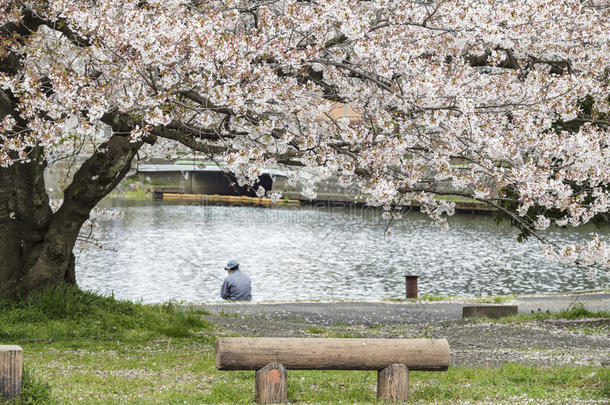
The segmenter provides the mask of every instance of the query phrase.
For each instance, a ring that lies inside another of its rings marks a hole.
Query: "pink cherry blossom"
[[[48,162],[69,154],[85,139],[98,147],[112,136],[129,136],[133,143],[155,142],[158,154],[177,142],[229,166],[240,184],[253,184],[266,166],[285,165],[298,167],[291,176],[303,184],[305,196],[314,197],[316,181],[336,173],[344,184],[359,184],[370,204],[391,209],[415,202],[439,224],[455,211],[452,203],[434,196],[457,193],[490,204],[548,245],[541,231],[552,225],[579,226],[608,213],[610,176],[610,8],[606,1],[590,0],[340,1],[250,0],[170,1],[108,0],[101,2],[66,0],[47,2],[0,0],[0,36],[0,59],[12,55],[21,58],[19,70],[0,69],[0,91],[19,103],[0,117],[0,165],[6,167],[27,161],[32,147],[43,147]],[[589,264],[610,265],[607,242],[597,235],[588,244],[552,247],[559,256]],[[339,118],[332,112],[339,102],[357,116]],[[33,23],[37,29],[23,34],[13,27]],[[100,140],[99,130],[102,123],[113,128]],[[115,125],[118,116],[127,117],[128,126]],[[440,184],[450,184],[455,191],[442,190]]]

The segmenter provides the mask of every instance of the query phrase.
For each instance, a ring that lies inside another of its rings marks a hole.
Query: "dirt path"
[[[464,302],[419,303],[359,302],[319,302],[315,303],[217,304],[204,306],[211,314],[206,318],[216,324],[218,336],[244,335],[250,336],[329,337],[447,338],[452,352],[452,365],[496,367],[508,362],[536,365],[581,365],[610,366],[610,319],[552,320],[504,323],[461,319],[461,312]],[[610,310],[610,294],[605,293],[575,295],[530,297],[518,297],[514,303],[519,305],[520,312],[527,313],[538,310],[555,312],[566,308],[574,302],[581,302],[590,310]]]

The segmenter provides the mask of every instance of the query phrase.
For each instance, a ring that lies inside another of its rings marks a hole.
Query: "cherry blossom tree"
[[[539,237],[547,252],[584,265],[609,266],[610,258],[605,237],[595,236],[587,243],[561,247],[546,239],[543,231],[550,226],[577,226],[593,221],[608,221],[610,173],[610,4],[596,0],[351,0],[58,0],[0,1],[0,296],[8,297],[75,280],[73,250],[79,231],[98,202],[123,180],[137,152],[148,145],[180,144],[227,164],[242,184],[254,182],[265,166],[291,165],[307,196],[315,193],[315,180],[336,173],[344,184],[357,184],[369,196],[369,202],[396,216],[402,207],[414,203],[441,225],[453,211],[452,202],[434,197],[444,193],[438,184],[451,184],[460,194],[489,204],[527,236]],[[92,140],[94,150],[63,191],[63,204],[52,211],[43,178],[44,168],[68,155],[85,140]],[[334,118],[330,112],[335,103],[349,104],[359,119]],[[104,140],[96,136],[101,124],[111,128]]]

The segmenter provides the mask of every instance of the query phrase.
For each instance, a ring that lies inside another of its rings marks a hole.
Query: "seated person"
[[[244,300],[251,301],[251,280],[247,275],[239,270],[239,263],[235,260],[230,260],[224,269],[228,271],[228,275],[224,280],[220,294],[223,299],[235,301],[236,300]]]

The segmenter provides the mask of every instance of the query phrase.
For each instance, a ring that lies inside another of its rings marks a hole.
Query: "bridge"
[[[283,171],[272,168],[265,170],[254,186],[239,186],[234,175],[225,168],[212,161],[177,161],[173,163],[150,163],[139,165],[136,169],[136,174],[148,177],[156,183],[164,183],[175,187],[189,194],[213,194],[256,197],[256,191],[259,186],[264,187],[266,191],[272,190],[274,179],[288,175]]]

